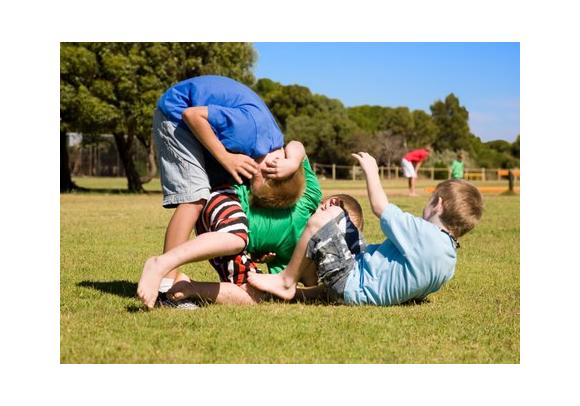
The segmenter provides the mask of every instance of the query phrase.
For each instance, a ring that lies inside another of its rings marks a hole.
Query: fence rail
[[[340,179],[362,179],[362,170],[360,166],[356,165],[347,165],[325,164],[313,163],[313,168],[316,174],[333,180]],[[491,181],[508,180],[510,169],[516,182],[520,180],[520,173],[519,169],[486,168],[464,168],[464,179],[469,180]],[[433,180],[441,180],[451,178],[451,168],[422,167],[418,171],[418,176]],[[379,171],[381,179],[396,179],[403,178],[403,172],[401,167],[397,166],[379,166]]]

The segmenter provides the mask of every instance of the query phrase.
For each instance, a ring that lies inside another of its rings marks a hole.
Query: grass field
[[[519,283],[520,263],[520,196],[485,195],[485,215],[478,228],[463,238],[455,276],[446,286],[423,303],[382,308],[269,303],[246,307],[210,305],[191,312],[166,309],[144,312],[135,296],[136,286],[144,259],[161,251],[164,232],[172,211],[162,209],[158,180],[147,186],[148,194],[132,195],[120,192],[125,186],[125,179],[77,178],[76,184],[99,191],[61,195],[61,274],[60,278],[61,328],[61,363],[520,363]],[[404,195],[405,183],[401,181],[385,181],[385,188],[392,197],[392,201],[403,209],[419,215],[427,197],[410,198]],[[360,196],[364,195],[364,183],[359,181],[322,181],[323,192],[342,191]],[[367,220],[366,239],[370,244],[383,240],[377,221],[372,219],[368,201],[361,199]],[[205,262],[184,267],[184,271],[196,280],[218,281],[214,272]],[[434,185],[432,181],[421,181],[418,186],[421,190]]]

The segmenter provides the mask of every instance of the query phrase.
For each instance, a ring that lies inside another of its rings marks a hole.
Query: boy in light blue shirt
[[[381,244],[365,246],[361,236],[358,244],[348,240],[357,233],[348,232],[356,227],[350,219],[349,212],[338,205],[322,205],[311,218],[285,271],[277,275],[253,274],[248,277],[248,282],[256,288],[288,300],[294,298],[298,280],[317,278],[319,282],[325,285],[331,299],[347,304],[394,305],[413,300],[420,300],[441,288],[454,275],[456,260],[456,251],[459,246],[458,239],[473,228],[481,218],[483,207],[482,197],[477,188],[463,180],[448,180],[438,185],[423,212],[422,219],[404,212],[389,202],[382,188],[375,159],[366,152],[352,155],[359,162],[366,177],[368,194],[373,213],[380,219],[381,228],[387,239]]]

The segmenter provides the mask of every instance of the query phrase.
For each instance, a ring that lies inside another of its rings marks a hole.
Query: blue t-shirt
[[[159,100],[157,106],[165,115],[168,119],[180,126],[188,128],[182,119],[182,113],[186,108],[198,106],[208,106],[208,120],[214,132],[225,147],[231,152],[244,154],[254,158],[260,157],[284,145],[284,137],[274,118],[268,108],[258,95],[248,87],[232,79],[226,77],[209,75],[196,77],[178,83],[165,92]]]
[[[380,218],[381,229],[387,238],[382,244],[368,245],[365,252],[357,255],[355,267],[349,276],[345,286],[344,299],[347,304],[395,305],[413,299],[421,299],[436,291],[453,276],[456,262],[456,251],[455,244],[449,235],[443,232],[434,224],[405,212],[393,204],[388,204]]]

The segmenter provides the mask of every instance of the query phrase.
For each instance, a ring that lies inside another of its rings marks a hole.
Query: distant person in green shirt
[[[451,178],[454,179],[463,179],[464,175],[464,169],[463,154],[464,153],[460,152],[457,155],[457,159],[456,159],[452,161],[451,170]]]

